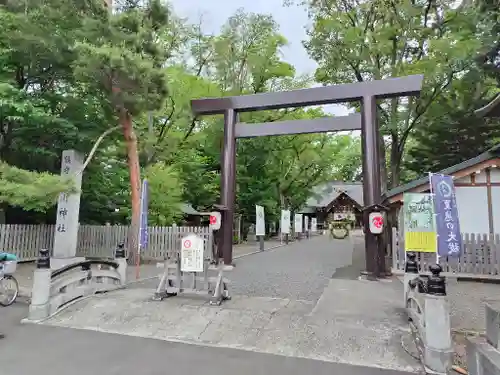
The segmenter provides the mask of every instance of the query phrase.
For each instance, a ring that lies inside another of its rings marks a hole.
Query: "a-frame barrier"
[[[298,90],[216,98],[195,99],[191,101],[192,110],[195,116],[224,114],[224,140],[222,153],[221,188],[220,204],[225,208],[222,215],[220,244],[225,265],[232,265],[232,226],[234,214],[236,158],[236,138],[307,133],[329,132],[362,129],[363,187],[365,215],[364,221],[365,233],[366,271],[369,278],[375,278],[385,273],[385,249],[380,246],[377,237],[368,231],[367,213],[370,208],[382,204],[380,169],[379,128],[377,121],[377,99],[420,95],[424,75],[409,76],[375,81],[311,88]],[[239,123],[237,113],[263,110],[267,110],[330,104],[348,102],[361,102],[361,114],[352,114],[348,116],[254,124]]]

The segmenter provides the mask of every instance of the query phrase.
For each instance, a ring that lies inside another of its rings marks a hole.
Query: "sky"
[[[280,27],[280,32],[287,38],[289,45],[283,49],[283,59],[292,64],[299,74],[313,74],[317,66],[315,62],[311,60],[302,44],[303,40],[307,38],[306,31],[309,22],[307,12],[303,7],[294,5],[283,7],[283,0],[170,0],[177,15],[183,18],[187,18],[189,22],[198,24],[201,18],[202,29],[207,33],[217,34],[225,21],[241,7],[245,12],[271,14]],[[338,115],[344,115],[348,113],[345,107],[337,105],[324,106],[328,112]]]

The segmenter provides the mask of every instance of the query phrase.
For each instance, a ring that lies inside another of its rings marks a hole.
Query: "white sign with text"
[[[281,233],[284,234],[290,234],[290,217],[291,219],[290,211],[288,210],[282,210],[281,213]]]
[[[317,218],[312,218],[311,221],[311,232],[315,233],[316,231],[317,233]]]
[[[295,233],[300,233],[303,231],[302,226],[302,214],[295,214],[294,219],[294,229]]]
[[[186,236],[181,239],[181,271],[186,272],[204,272],[204,243],[203,238],[195,234],[191,234]]]
[[[264,207],[262,206],[256,205],[256,225],[255,223],[256,231],[256,236],[265,236],[265,222]]]

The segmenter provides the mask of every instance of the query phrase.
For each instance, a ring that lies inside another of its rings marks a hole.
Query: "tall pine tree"
[[[427,116],[427,121],[415,131],[412,146],[408,152],[407,167],[418,174],[423,174],[427,172],[435,172],[475,157],[500,141],[500,125],[498,119],[487,119],[476,116],[473,111],[485,104],[491,97],[492,87],[491,82],[487,82],[480,71],[472,71],[460,80],[454,82],[447,95],[441,97],[429,111],[433,112],[431,116]]]

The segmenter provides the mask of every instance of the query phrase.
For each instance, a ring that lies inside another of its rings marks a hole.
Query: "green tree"
[[[379,0],[362,1],[354,0],[343,1],[335,0],[311,0],[306,2],[313,22],[306,45],[311,57],[320,65],[315,74],[317,81],[326,84],[357,82],[421,73],[425,75],[424,89],[420,99],[395,99],[379,102],[380,122],[383,136],[389,136],[390,184],[393,188],[399,184],[406,143],[416,128],[429,121],[429,110],[457,77],[468,71],[473,63],[473,58],[484,42],[476,32],[475,26],[478,19],[474,11],[466,7],[456,9],[456,1],[419,1],[401,0],[390,2]]]
[[[477,71],[468,74],[460,79],[453,82],[449,92],[437,99],[435,105],[430,110],[427,123],[421,125],[414,133],[414,144],[409,149],[408,167],[419,175],[429,172],[435,172],[472,158],[478,155],[494,145],[500,140],[500,129],[498,121],[477,117],[474,112],[481,104],[485,104],[489,98],[492,86],[490,82],[482,76],[481,72]],[[432,111],[440,111],[433,114]]]
[[[180,218],[182,214],[179,209],[182,202],[182,193],[183,187],[177,171],[172,167],[167,166],[163,163],[159,162],[148,166],[145,172],[149,185],[149,212],[151,225],[165,226],[173,224],[176,219]]]
[[[483,0],[474,3],[481,18],[481,22],[478,23],[478,32],[491,37],[490,43],[487,46],[479,55],[477,59],[479,65],[487,75],[496,80],[497,86],[500,86],[500,40],[497,35],[500,35],[500,2],[497,0]]]
[[[132,211],[129,238],[132,247],[135,247],[140,216],[140,177],[137,138],[133,125],[132,118],[149,111],[161,108],[167,95],[166,77],[163,64],[167,56],[162,44],[163,39],[159,38],[168,26],[169,9],[158,0],[151,0],[142,5],[129,2],[121,3],[117,12],[108,12],[94,19],[87,19],[84,28],[86,39],[76,44],[77,57],[74,63],[74,73],[76,78],[85,84],[89,91],[98,97],[108,113],[115,114],[121,124],[126,147],[130,179],[131,207]]]
[[[273,221],[279,217],[279,209],[287,207],[299,208],[310,195],[310,191],[315,185],[341,174],[341,167],[335,168],[335,159],[351,145],[351,138],[312,134],[239,140],[237,148],[237,212],[243,215],[245,220],[249,222],[254,220],[256,203],[266,208],[266,220]],[[308,77],[295,77],[295,69],[280,58],[281,50],[288,42],[278,33],[278,28],[272,17],[238,11],[224,26],[220,35],[213,38],[201,39],[206,49],[212,48],[211,52],[201,54],[196,63],[204,65],[204,69],[195,69],[196,73],[201,71],[216,84],[224,95],[235,95],[294,89],[307,87],[311,83]],[[319,117],[325,116],[321,110],[295,109],[246,113],[240,115],[241,122],[256,123]],[[202,121],[209,126],[199,133],[204,136],[204,153],[208,156],[207,165],[211,165],[217,172],[220,165],[220,147],[222,140],[222,124],[219,119],[213,120],[209,118]]]
[[[2,27],[0,34],[0,154],[5,171],[7,167],[5,163],[21,168],[26,171],[59,173],[59,163],[62,150],[76,144],[87,146],[88,136],[94,129],[93,123],[87,127],[87,132],[80,132],[79,125],[68,120],[68,108],[75,103],[74,91],[68,85],[71,80],[71,66],[74,56],[71,47],[77,37],[75,33],[85,15],[93,13],[96,9],[93,2],[73,4],[67,1],[52,0],[41,2],[36,1],[31,3],[12,1],[5,2],[0,9],[0,20]],[[28,209],[45,210],[51,206],[59,191],[63,191],[68,187],[59,177],[29,172],[25,173],[17,168],[12,168],[13,173],[3,173],[4,178],[16,178],[12,181],[4,180],[5,184],[17,184],[16,198],[8,194],[4,196],[3,209],[7,208],[7,204]],[[52,192],[46,196],[32,192],[34,187]],[[23,203],[22,194],[26,194],[25,205]],[[36,196],[41,200],[37,203],[33,202]],[[52,185],[43,188],[42,182]],[[79,103],[79,108],[85,107],[85,103]]]

